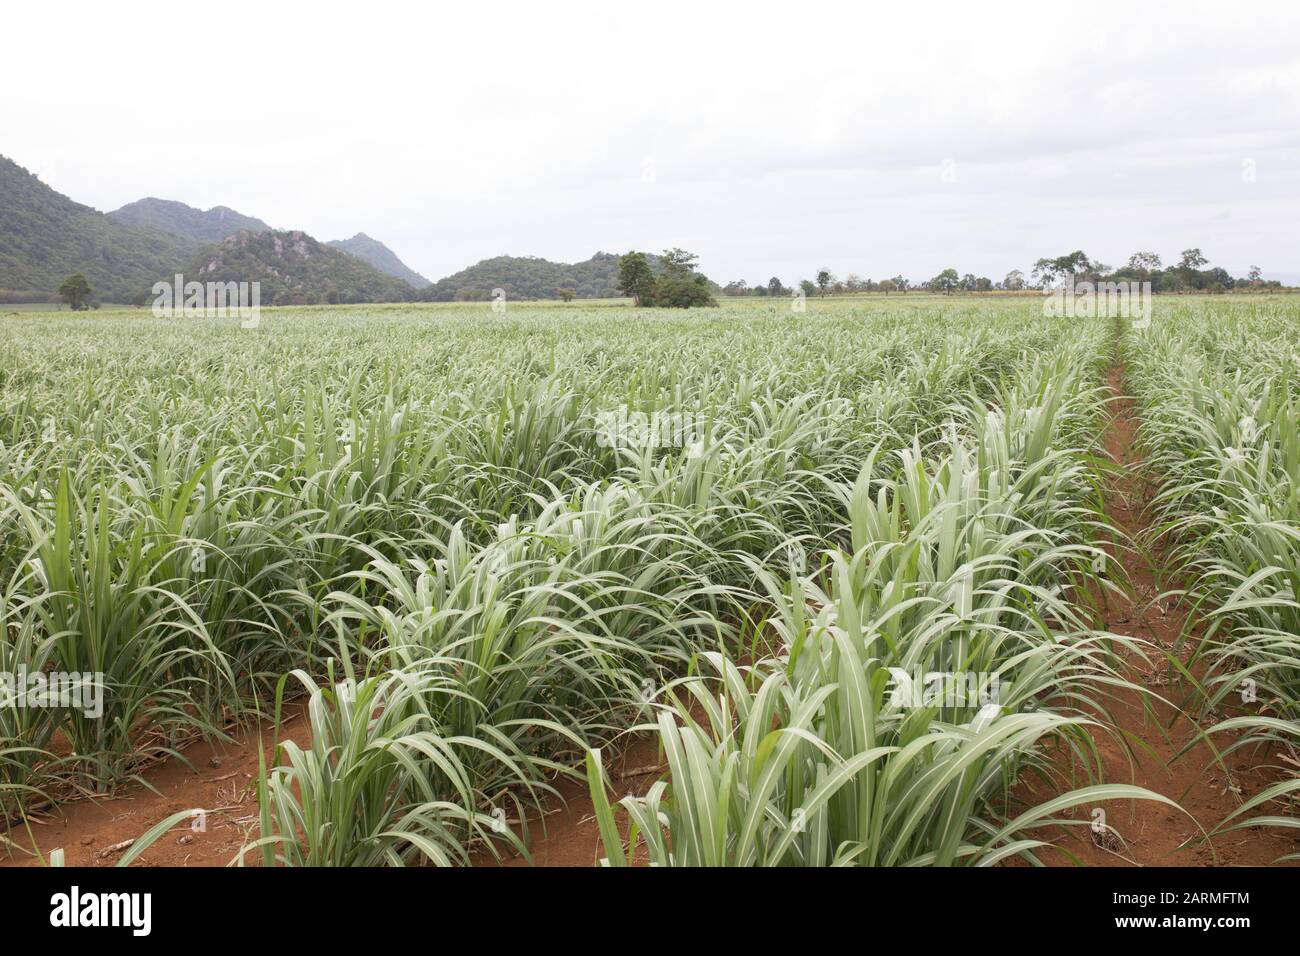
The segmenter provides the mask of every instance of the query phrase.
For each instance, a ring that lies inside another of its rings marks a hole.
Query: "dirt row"
[[[140,783],[129,785],[111,797],[81,799],[36,816],[6,835],[18,848],[0,846],[0,865],[39,865],[53,849],[63,849],[67,866],[114,866],[131,842],[169,815],[198,807],[206,811],[201,818],[182,824],[153,844],[132,864],[138,866],[224,866],[233,862],[251,832],[255,839],[258,816],[257,783],[259,770],[258,743],[262,745],[268,767],[272,762],[276,728],[270,723],[236,732],[231,743],[197,742],[184,750],[185,763],[173,758],[143,771]],[[304,711],[292,709],[280,727],[279,738],[307,746],[311,735]],[[249,864],[257,863],[257,854],[250,855]]]
[[[1056,865],[1166,866],[1269,865],[1282,856],[1300,850],[1300,842],[1286,830],[1254,828],[1229,832],[1210,840],[1200,839],[1241,804],[1277,779],[1265,754],[1242,750],[1221,762],[1204,738],[1180,757],[1179,752],[1203,730],[1194,689],[1180,681],[1165,654],[1184,659],[1198,632],[1190,630],[1186,602],[1165,595],[1180,583],[1168,576],[1166,554],[1145,548],[1152,520],[1151,505],[1156,489],[1142,469],[1135,404],[1126,388],[1123,356],[1118,344],[1107,381],[1114,395],[1102,447],[1119,469],[1104,488],[1106,511],[1123,538],[1105,548],[1130,585],[1123,597],[1108,596],[1103,603],[1100,628],[1153,643],[1147,661],[1130,656],[1124,676],[1144,691],[1119,691],[1108,702],[1109,715],[1092,715],[1114,726],[1120,737],[1100,732],[1094,735],[1107,781],[1136,784],[1177,801],[1187,814],[1153,801],[1119,801],[1106,804],[1104,818],[1092,817],[1097,808],[1084,808],[1090,822],[1104,823],[1104,827],[1062,827],[1050,833],[1060,851],[1045,850],[1044,861]],[[1066,754],[1053,754],[1059,777],[1052,786],[1025,781],[1015,796],[1036,803],[1088,782]],[[1211,726],[1219,718],[1209,717],[1203,727]]]

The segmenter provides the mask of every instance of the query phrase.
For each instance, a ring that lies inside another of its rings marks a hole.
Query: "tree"
[[[652,305],[652,297],[654,278],[648,259],[644,253],[632,251],[621,258],[619,272],[619,290],[633,298],[637,306]]]
[[[1023,272],[1017,269],[1012,269],[1005,277],[1003,281],[1003,288],[1009,291],[1019,291],[1025,289],[1025,280]]]
[[[1221,293],[1233,287],[1234,281],[1229,273],[1221,267],[1214,267],[1199,274],[1198,287],[1211,293]]]
[[[564,302],[570,302],[575,298],[577,293],[575,289],[562,287],[556,290],[557,293]]]
[[[660,258],[665,272],[678,277],[694,273],[698,256],[680,248],[674,247],[663,252]]]
[[[880,291],[887,295],[891,292],[896,291],[898,287],[894,279],[884,279],[879,284]]]
[[[931,280],[931,290],[937,292],[941,292],[945,294],[951,294],[959,288],[960,284],[960,279],[956,270],[952,268],[944,269],[938,276]]]
[[[910,280],[906,279],[901,275],[899,275],[894,277],[892,281],[895,287],[901,292],[905,294],[911,286]]]
[[[638,306],[680,307],[705,306],[716,306],[707,277],[695,271],[696,255],[679,248],[664,250],[661,260],[663,270],[659,276],[655,277],[645,254],[633,251],[621,258],[620,265],[620,289],[634,298]]]
[[[806,297],[812,296],[817,290],[817,286],[809,280],[805,279],[800,281],[800,288]]]
[[[1157,253],[1149,251],[1141,251],[1135,253],[1130,257],[1127,268],[1143,278],[1149,278],[1150,274],[1162,268],[1162,259]]]
[[[708,289],[707,282],[702,275],[684,276],[665,272],[654,282],[653,304],[662,307],[688,308],[695,306],[716,306],[717,303]]]
[[[1164,293],[1175,293],[1183,291],[1186,286],[1182,273],[1175,269],[1169,269],[1152,276],[1153,292]]]
[[[976,291],[978,283],[977,277],[974,274],[968,273],[961,277],[961,287],[963,291],[970,292]]]
[[[1198,270],[1208,262],[1199,248],[1193,248],[1182,251],[1178,268],[1189,272]]]
[[[822,296],[825,296],[827,287],[833,282],[833,276],[829,269],[823,268],[816,273],[816,282]]]
[[[81,273],[75,273],[63,281],[58,290],[58,294],[70,307],[74,311],[88,310],[88,302],[92,294],[92,290],[85,276]]]
[[[786,290],[778,277],[771,277],[768,282],[767,287],[769,295],[775,297],[784,295]]]
[[[1077,277],[1083,274],[1099,272],[1101,267],[1091,262],[1086,254],[1081,249],[1068,254],[1053,258],[1040,258],[1033,267],[1032,275],[1040,286],[1050,285],[1059,280],[1064,280],[1068,277],[1069,285],[1073,286]]]
[[[1252,265],[1249,270],[1248,275],[1249,282],[1253,285],[1259,284],[1262,280],[1262,271],[1260,267],[1256,265]]]

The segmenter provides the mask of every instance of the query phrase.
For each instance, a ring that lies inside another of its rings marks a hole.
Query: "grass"
[[[1116,646],[1141,654],[1139,643],[1088,629],[1086,611],[1071,604],[1071,593],[1084,591],[1097,550],[1089,538],[1102,522],[1084,466],[1086,448],[1070,448],[1067,435],[1084,436],[1102,396],[1077,369],[1089,365],[1086,353],[1043,362],[1017,385],[995,395],[993,411],[973,402],[932,465],[915,446],[898,451],[896,464],[870,457],[853,485],[844,489],[851,551],[829,550],[816,573],[781,580],[759,569],[772,603],[779,651],[745,667],[718,653],[703,656],[698,674],[670,684],[654,724],[669,773],[644,796],[621,801],[631,823],[626,847],[606,799],[598,757],[589,758],[588,775],[609,862],[627,864],[641,839],[650,863],[659,866],[993,865],[1015,854],[1036,863],[1034,828],[1069,822],[1057,812],[1124,796],[1173,802],[1142,788],[1094,783],[1007,818],[1001,815],[1007,791],[1028,763],[1046,774],[1037,745],[1058,737],[1079,754],[1085,767],[1099,765],[1091,734],[1100,728],[1084,711],[1101,709],[1106,690],[1137,689],[1118,675]],[[899,683],[935,674],[977,676],[977,699],[898,702]]]
[[[1044,320],[1037,300],[909,298],[810,301],[805,315],[761,300],[678,314],[625,308],[541,306],[267,310],[260,330],[127,314],[22,318],[0,337],[0,664],[103,672],[105,718],[0,701],[0,806],[8,818],[83,793],[109,792],[195,737],[218,737],[298,697],[308,701],[310,744],[281,743],[260,784],[261,828],[242,856],[277,865],[463,864],[476,853],[527,851],[536,809],[553,795],[557,775],[600,780],[587,755],[641,724],[661,732],[676,761],[650,803],[624,806],[666,848],[698,840],[673,862],[960,863],[1033,855],[1032,831],[1065,804],[1002,815],[1000,801],[1017,775],[1040,768],[1043,743],[1056,738],[1088,759],[1098,724],[1083,716],[1120,684],[1114,663],[1120,639],[1093,630],[1085,590],[1099,585],[1096,540],[1105,527],[1089,454],[1100,426],[1109,324]],[[996,673],[1010,694],[996,713],[889,709],[890,670]],[[702,423],[690,447],[611,447],[599,416],[620,408]],[[701,808],[726,791],[729,809],[706,827],[686,799],[687,781],[699,779]],[[755,790],[735,775],[779,758],[780,774]],[[1070,799],[1089,803],[1132,793],[1085,788]],[[766,744],[771,719],[790,729]]]
[[[1213,723],[1208,735],[1225,754],[1244,749],[1273,758],[1280,779],[1243,805],[1222,826],[1234,828],[1263,824],[1300,829],[1300,600],[1300,353],[1295,349],[1300,326],[1295,309],[1265,303],[1181,312],[1177,320],[1132,336],[1134,379],[1144,418],[1142,438],[1149,448],[1151,468],[1165,479],[1156,500],[1160,515],[1158,536],[1171,544],[1200,629],[1185,676],[1202,691],[1204,713]]]

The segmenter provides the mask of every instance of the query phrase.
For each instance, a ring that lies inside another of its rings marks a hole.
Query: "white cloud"
[[[825,264],[841,274],[928,276],[946,266],[996,277],[1039,256],[1081,248],[1112,264],[1141,247],[1167,255],[1198,244],[1220,265],[1295,271],[1293,228],[1300,191],[1300,7],[1295,4],[1099,3],[1074,9],[1040,4],[664,3],[653,5],[480,3],[458,9],[373,1],[367,4],[21,5],[6,10],[6,56],[0,63],[0,150],[67,195],[105,210],[149,194],[205,207],[220,204],[328,239],[365,231],[391,245],[412,267],[436,279],[484,257],[508,252],[574,260],[597,251],[679,244],[698,251],[714,279],[795,279]],[[953,183],[939,175],[947,157],[956,163]],[[1255,181],[1242,181],[1246,160],[1254,162]]]

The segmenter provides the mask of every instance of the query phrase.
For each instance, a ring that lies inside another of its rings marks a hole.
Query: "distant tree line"
[[[817,274],[817,281],[803,279],[791,286],[786,286],[780,278],[772,277],[766,282],[757,282],[751,285],[743,279],[730,282],[722,287],[722,293],[729,296],[790,297],[802,291],[805,296],[822,295],[838,295],[870,292],[889,293],[902,293],[916,288],[912,282],[901,275],[877,281],[862,278],[853,272],[843,279],[838,279],[827,269],[820,269]]]
[[[1176,264],[1165,266],[1157,253],[1148,251],[1134,253],[1125,265],[1116,269],[1090,258],[1081,250],[1057,257],[1040,258],[1035,264],[1031,274],[1038,287],[1080,282],[1127,281],[1150,282],[1155,293],[1197,292],[1221,293],[1239,289],[1280,289],[1283,284],[1275,280],[1263,280],[1260,267],[1251,266],[1246,276],[1235,278],[1221,267],[1205,268],[1209,262],[1199,247],[1183,250]]]
[[[777,276],[751,286],[743,280],[731,281],[719,291],[728,296],[780,297],[869,293],[906,293],[913,290],[944,294],[1003,291],[1016,292],[1089,282],[1150,282],[1154,293],[1200,292],[1213,294],[1241,290],[1268,290],[1284,288],[1278,280],[1263,280],[1260,267],[1252,265],[1244,278],[1233,278],[1224,268],[1205,268],[1209,262],[1199,248],[1184,249],[1175,265],[1165,266],[1157,253],[1146,251],[1133,254],[1125,265],[1115,270],[1080,251],[1036,260],[1028,280],[1020,270],[1013,269],[1000,281],[948,268],[929,280],[914,284],[901,275],[876,282],[851,273],[841,281],[825,268],[817,270],[815,281],[803,279],[795,287],[787,287]],[[620,257],[602,253],[571,269],[619,263],[613,287],[600,290],[607,296],[617,293],[631,297],[638,306],[681,307],[717,305],[712,293],[717,287],[697,269],[698,256],[676,247],[657,257],[636,250]],[[308,295],[301,289],[279,288],[273,279],[271,303],[281,305],[367,301],[364,290],[335,288],[337,263],[331,264],[323,295]],[[100,307],[85,275],[77,272],[64,280],[52,301],[62,300],[74,311]],[[244,234],[242,243],[223,242],[222,251],[248,254],[248,244],[264,245],[276,239],[276,233]],[[573,286],[557,286],[547,294],[514,295],[518,298],[558,298],[568,303],[583,293]],[[457,301],[487,301],[493,290],[476,288],[460,289],[454,297]],[[552,268],[558,264],[504,257],[480,263],[476,269],[502,263],[536,262]],[[289,233],[290,238],[316,243],[301,234]],[[250,270],[256,263],[265,272],[265,263],[243,262]],[[312,268],[321,269],[320,257],[313,257]],[[225,261],[226,271],[239,267]]]
[[[1200,292],[1219,293],[1234,291],[1280,289],[1284,286],[1276,280],[1263,280],[1259,266],[1251,266],[1246,277],[1234,278],[1222,267],[1205,268],[1209,262],[1198,247],[1182,251],[1177,264],[1165,267],[1158,253],[1136,252],[1123,267],[1116,269],[1091,259],[1080,250],[1061,256],[1040,258],[1033,266],[1029,278],[1019,269],[1012,269],[1000,281],[948,268],[930,279],[913,283],[901,275],[877,281],[851,273],[840,280],[827,268],[817,270],[815,281],[804,279],[789,288],[777,277],[751,285],[744,280],[734,280],[722,287],[723,294],[730,296],[791,296],[801,291],[806,295],[840,295],[862,293],[904,293],[918,291],[951,294],[962,292],[1013,292],[1051,287],[1062,283],[1125,281],[1151,282],[1153,291],[1160,293]]]

